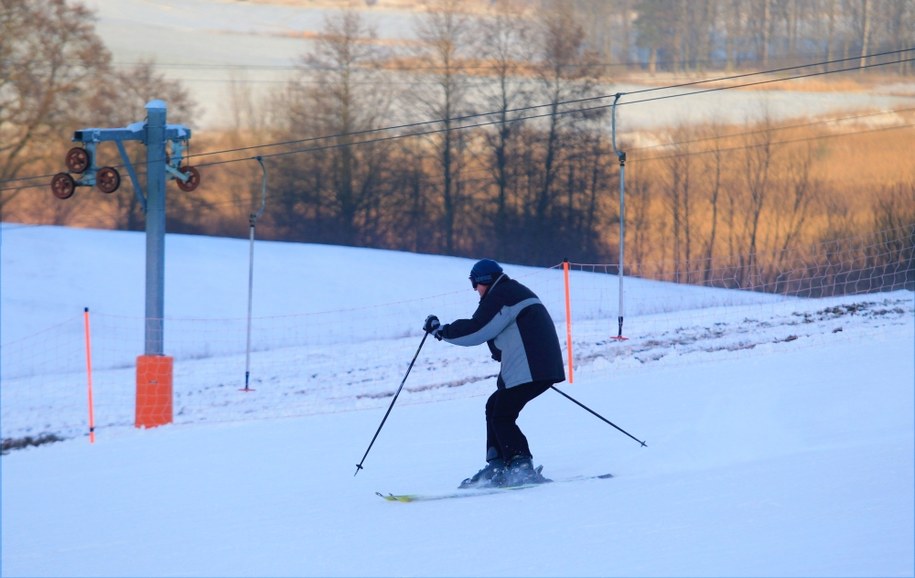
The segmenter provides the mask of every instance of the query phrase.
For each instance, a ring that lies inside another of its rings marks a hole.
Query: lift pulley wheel
[[[74,194],[76,186],[75,181],[69,173],[57,173],[52,179],[51,184],[51,190],[56,197],[63,200],[69,198]]]
[[[69,150],[66,156],[66,165],[68,170],[73,173],[80,174],[84,173],[88,168],[90,164],[90,160],[88,152],[84,149],[80,147],[74,147]]]
[[[200,183],[200,173],[196,168],[188,166],[178,170],[189,177],[186,182],[180,179],[176,179],[177,186],[184,192],[190,192],[196,189]]]
[[[108,194],[115,192],[119,187],[121,181],[119,172],[115,169],[111,167],[103,167],[97,172],[96,184],[101,191]]]

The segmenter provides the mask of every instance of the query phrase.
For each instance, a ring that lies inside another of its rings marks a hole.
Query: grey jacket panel
[[[501,361],[500,383],[510,387],[534,381],[549,381],[556,383],[565,379],[561,350],[553,322],[546,308],[535,294],[523,285],[503,274],[490,288],[481,300],[479,306],[470,319],[460,319],[442,327],[442,336],[444,340],[458,345],[471,346],[487,343],[492,351],[494,359]]]
[[[469,346],[479,345],[495,339],[495,345],[500,349],[505,348],[500,345],[499,339],[508,328],[514,327],[517,334],[517,327],[515,320],[520,312],[529,305],[540,304],[540,300],[536,296],[512,305],[505,305],[484,325],[478,331],[449,339],[445,336],[445,340],[458,345]],[[502,344],[508,343],[503,339]],[[517,337],[520,341],[520,333]]]

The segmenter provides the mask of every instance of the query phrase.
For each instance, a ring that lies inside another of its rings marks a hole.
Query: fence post
[[[94,443],[95,439],[94,426],[94,411],[93,394],[92,375],[91,352],[89,308],[85,306],[84,311],[85,343],[86,347],[87,380],[88,396],[88,409],[89,427],[90,443]]]
[[[573,356],[572,331],[572,325],[570,297],[569,263],[568,258],[564,258],[563,264],[565,291],[566,332],[569,375],[568,383],[573,383],[574,379]]]

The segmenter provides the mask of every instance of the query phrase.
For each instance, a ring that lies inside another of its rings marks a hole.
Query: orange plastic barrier
[[[168,356],[148,355],[142,355],[137,358],[136,389],[136,410],[135,427],[140,428],[150,428],[171,423],[173,419],[173,358]]]

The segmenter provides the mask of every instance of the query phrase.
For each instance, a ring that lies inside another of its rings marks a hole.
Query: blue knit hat
[[[478,284],[491,285],[503,272],[501,267],[496,261],[489,259],[482,259],[475,264],[472,269],[469,277],[474,286]]]

